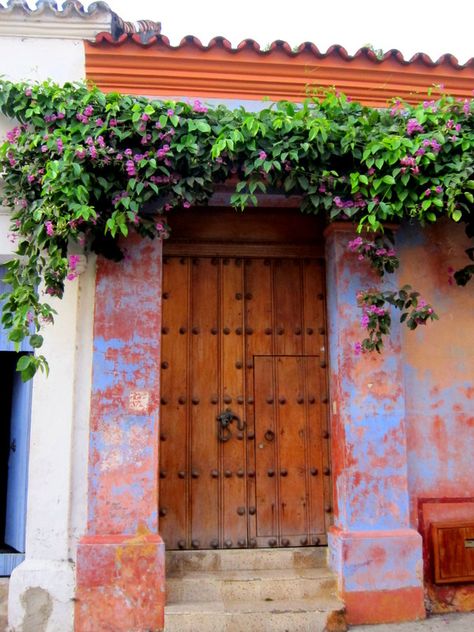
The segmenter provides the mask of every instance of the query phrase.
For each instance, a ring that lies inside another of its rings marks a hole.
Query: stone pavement
[[[454,613],[450,614],[435,615],[422,621],[397,624],[383,624],[374,626],[370,625],[354,626],[350,626],[350,632],[474,632],[474,613]]]

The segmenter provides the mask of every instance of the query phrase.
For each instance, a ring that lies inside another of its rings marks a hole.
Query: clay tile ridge
[[[388,60],[394,60],[403,66],[421,63],[427,67],[434,67],[447,64],[457,71],[468,68],[474,69],[474,57],[470,58],[465,64],[460,64],[455,56],[451,54],[444,54],[434,62],[429,55],[422,53],[417,53],[407,60],[399,50],[393,49],[386,52],[383,56],[378,56],[372,49],[365,47],[360,48],[354,55],[350,55],[345,48],[339,45],[331,45],[326,52],[321,52],[315,44],[306,41],[293,49],[287,41],[277,40],[268,46],[262,49],[258,42],[252,39],[245,39],[234,49],[228,40],[220,36],[211,39],[206,47],[197,37],[191,35],[185,36],[177,46],[171,46],[169,38],[159,33],[142,33],[123,33],[116,36],[110,33],[102,32],[97,35],[92,45],[112,45],[119,46],[130,40],[142,46],[147,47],[157,45],[173,50],[183,49],[187,47],[205,51],[218,48],[226,50],[230,54],[236,54],[243,50],[251,50],[260,56],[268,56],[278,50],[285,52],[289,57],[296,57],[304,52],[313,54],[315,58],[321,59],[338,57],[344,61],[352,61],[361,58],[365,58],[378,65],[382,64]]]
[[[86,19],[94,17],[97,12],[103,11],[114,14],[106,2],[100,1],[92,3],[87,10],[78,0],[66,0],[60,9],[54,1],[48,0],[37,0],[35,8],[30,8],[25,0],[8,0],[5,6],[0,4],[0,14],[13,13],[22,13],[28,16],[37,17],[46,14],[53,14],[58,17],[67,18],[73,16],[78,16]]]
[[[112,18],[111,35],[112,41],[118,41],[122,35],[142,34],[143,42],[151,35],[155,35],[161,33],[161,23],[148,20],[140,20],[136,22],[128,22],[123,20],[114,12],[111,9],[107,3],[101,0],[93,3],[86,9],[79,0],[67,0],[60,6],[52,0],[37,0],[35,8],[30,8],[25,0],[7,0],[6,5],[0,4],[0,15],[17,13],[33,17],[37,17],[49,14],[59,18],[79,17],[85,19],[92,19],[99,13],[108,13]]]

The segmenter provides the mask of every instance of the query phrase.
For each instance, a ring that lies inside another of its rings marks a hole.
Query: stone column
[[[425,617],[422,578],[422,544],[420,535],[410,527],[405,418],[405,400],[399,325],[394,321],[392,335],[381,354],[354,354],[354,344],[365,336],[359,323],[361,311],[357,306],[356,295],[359,290],[380,285],[380,279],[370,271],[369,266],[347,250],[347,242],[355,237],[352,225],[334,224],[326,231],[326,245],[330,367],[332,459],[335,502],[335,523],[329,537],[331,565],[338,575],[340,593],[346,604],[348,621],[353,624],[410,620]]]
[[[99,258],[97,272],[89,460],[88,521],[87,534],[81,539],[77,553],[77,585],[75,629],[79,632],[97,632],[102,629],[117,632],[141,632],[162,630],[164,621],[164,545],[158,533],[159,378],[160,373],[161,299],[161,241],[131,236],[126,243],[126,258],[119,264]]]

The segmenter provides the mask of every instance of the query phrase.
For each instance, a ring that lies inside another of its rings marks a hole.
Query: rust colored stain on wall
[[[205,47],[194,37],[184,38],[178,47],[172,47],[165,36],[154,37],[144,45],[138,36],[124,36],[115,41],[109,34],[103,33],[93,43],[85,43],[86,59],[86,77],[104,90],[161,97],[188,98],[194,97],[260,101],[266,97],[272,100],[286,100],[301,101],[307,94],[307,89],[335,87],[353,99],[372,106],[384,106],[392,97],[401,97],[413,103],[428,98],[428,90],[435,85],[443,84],[447,92],[458,97],[471,97],[474,78],[474,64],[470,62],[464,66],[458,66],[454,58],[448,55],[434,63],[425,55],[419,54],[407,63],[398,51],[387,53],[382,62],[370,51],[363,49],[351,58],[341,46],[332,46],[325,55],[320,53],[314,44],[302,44],[295,54],[285,42],[275,42],[268,51],[263,51],[253,40],[245,40],[235,50],[224,38],[215,38]]]
[[[116,541],[112,542],[109,536],[84,538],[78,547],[77,568],[77,598],[75,616],[75,632],[145,632],[162,630],[164,625],[164,604],[165,600],[164,583],[165,570],[164,565],[164,545],[159,537],[143,533],[135,537],[116,537]]]
[[[474,311],[474,295],[470,286],[462,288],[450,283],[450,268],[458,269],[469,261],[463,254],[469,244],[462,227],[447,223],[417,234],[411,226],[401,230],[396,238],[400,244],[402,282],[412,282],[416,270],[416,286],[426,300],[434,305],[440,320],[414,332],[404,332],[405,379],[407,424],[408,470],[411,501],[411,522],[417,524],[424,540],[424,563],[425,586],[431,609],[436,612],[474,609],[474,584],[438,586],[434,584],[429,530],[432,521],[474,520],[474,479],[472,475],[472,456],[474,452],[474,402],[473,393],[474,371],[474,340],[472,336],[472,322]]]

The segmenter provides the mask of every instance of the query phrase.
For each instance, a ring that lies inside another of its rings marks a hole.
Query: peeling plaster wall
[[[441,319],[413,332],[404,329],[403,337],[408,459],[411,523],[419,529],[424,541],[425,587],[431,610],[474,610],[474,584],[439,586],[433,585],[432,550],[430,536],[430,526],[433,521],[470,520],[474,523],[474,479],[472,466],[474,451],[474,337],[472,332],[474,311],[474,292],[473,281],[464,288],[449,284],[449,267],[457,269],[469,263],[463,251],[470,245],[462,227],[447,222],[422,232],[414,230],[412,226],[402,228],[397,236],[401,258],[400,281],[412,284],[435,309]]]
[[[26,545],[26,559],[12,574],[9,593],[9,624],[12,632],[70,632],[73,628],[75,578],[74,563],[77,538],[85,531],[86,513],[88,440],[92,346],[92,322],[95,282],[95,259],[91,257],[86,272],[67,286],[64,299],[54,305],[58,312],[54,327],[45,328],[44,352],[50,364],[50,378],[39,375],[34,380],[32,405]],[[84,79],[84,48],[82,40],[45,40],[40,37],[18,38],[0,36],[0,73],[13,80],[45,80],[49,78],[59,82]],[[0,206],[0,263],[12,256],[12,245],[8,238],[9,212]],[[0,138],[13,123],[0,116]]]

